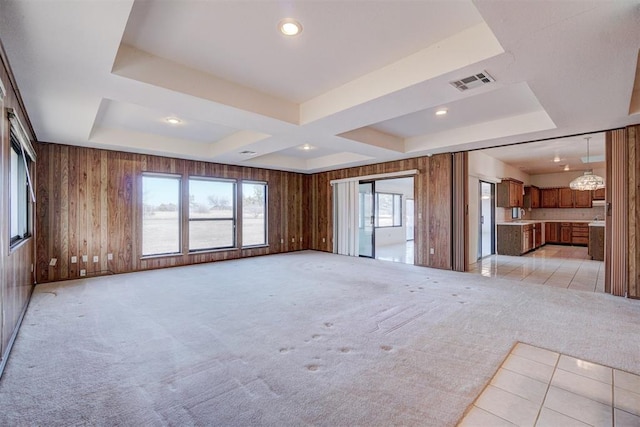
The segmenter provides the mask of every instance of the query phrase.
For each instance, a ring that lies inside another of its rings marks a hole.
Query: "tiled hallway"
[[[589,260],[586,247],[551,245],[546,245],[524,256],[493,255],[482,259],[470,266],[469,272],[478,273],[484,276],[501,278],[525,282],[585,291],[604,292],[604,262]]]

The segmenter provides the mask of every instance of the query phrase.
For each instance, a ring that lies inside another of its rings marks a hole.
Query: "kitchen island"
[[[519,256],[536,249],[547,243],[580,246],[588,246],[592,259],[603,259],[604,249],[604,221],[574,220],[517,220],[497,223],[497,254]],[[602,232],[602,239],[598,240],[599,233]],[[591,238],[592,232],[592,227],[596,227],[593,231],[593,239]]]

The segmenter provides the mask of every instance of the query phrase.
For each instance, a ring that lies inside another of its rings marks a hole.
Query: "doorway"
[[[371,258],[375,258],[375,213],[376,209],[375,190],[375,182],[372,181],[368,182],[359,182],[359,204],[358,208],[359,216],[359,256]]]
[[[479,223],[478,228],[479,232],[478,241],[478,254],[477,259],[480,259],[495,254],[495,184],[483,181],[479,181],[479,186]]]

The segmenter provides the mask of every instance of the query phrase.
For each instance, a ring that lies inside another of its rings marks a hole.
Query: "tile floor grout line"
[[[555,373],[561,357],[561,353],[558,353],[558,356],[555,363],[553,372],[547,384],[547,389],[546,387],[545,393],[539,408],[538,413],[535,420],[533,425],[536,426],[539,420],[540,415],[547,397],[552,382],[555,375]]]

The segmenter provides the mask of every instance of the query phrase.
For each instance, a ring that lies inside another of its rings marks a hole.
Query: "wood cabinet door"
[[[573,189],[572,191],[569,187],[559,188],[558,207],[561,208],[573,208],[574,206],[573,196],[574,196]]]
[[[570,224],[566,225],[562,224],[560,227],[560,243],[572,243],[572,229]]]
[[[545,241],[548,243],[557,243],[559,242],[558,235],[558,223],[549,223],[549,222],[545,224]]]
[[[537,223],[535,224],[534,225],[534,232],[535,236],[534,243],[535,241],[534,247],[540,247],[542,244],[542,225],[541,223]]]
[[[550,189],[540,189],[541,197],[541,208],[558,208],[558,188],[552,188]]]
[[[511,207],[523,207],[523,184],[514,181],[510,181],[509,186],[509,195]]]
[[[531,204],[531,208],[539,208],[540,206],[540,190],[536,187],[530,187]]]
[[[585,191],[573,190],[574,194],[574,207],[579,208],[592,208],[592,191]]]
[[[592,199],[595,200],[605,200],[605,190],[603,187],[602,189],[594,190],[592,194]]]

